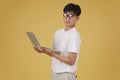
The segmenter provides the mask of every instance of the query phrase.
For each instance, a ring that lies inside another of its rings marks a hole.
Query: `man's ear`
[[[77,20],[79,20],[80,16],[77,16]]]

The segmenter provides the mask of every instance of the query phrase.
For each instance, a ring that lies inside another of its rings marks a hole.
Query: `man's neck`
[[[75,26],[70,27],[66,26],[65,29],[65,31],[67,31],[75,27]]]

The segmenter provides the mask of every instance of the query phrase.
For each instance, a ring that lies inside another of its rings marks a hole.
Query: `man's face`
[[[63,15],[63,17],[66,27],[74,27],[76,23],[76,22],[79,18],[79,16],[77,16],[72,12],[65,12]]]

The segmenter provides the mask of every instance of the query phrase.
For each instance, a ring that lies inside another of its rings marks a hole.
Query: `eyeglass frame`
[[[76,16],[75,14],[71,14],[63,13],[63,17],[68,18],[68,16],[70,20],[71,19]]]

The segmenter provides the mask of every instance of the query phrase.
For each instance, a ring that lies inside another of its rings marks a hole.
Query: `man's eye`
[[[74,15],[69,15],[70,17],[74,17]]]
[[[64,16],[69,16],[66,14],[64,14]]]

